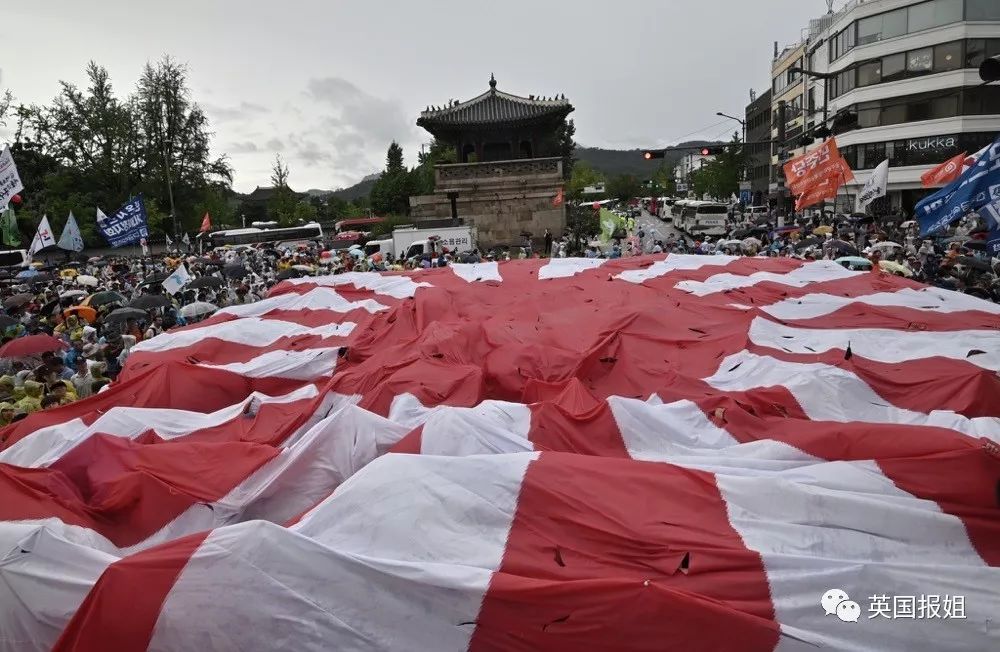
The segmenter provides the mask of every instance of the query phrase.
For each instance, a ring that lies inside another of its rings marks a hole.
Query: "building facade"
[[[783,177],[778,173],[783,160],[790,156],[796,155],[796,143],[802,136],[805,126],[805,114],[803,110],[806,93],[806,77],[792,69],[804,69],[805,63],[806,42],[801,42],[779,50],[776,42],[771,74],[772,79],[771,98],[772,121],[770,134],[772,141],[770,166],[771,170],[768,188],[770,201],[783,210],[788,202],[788,196]]]
[[[929,192],[921,186],[920,175],[945,160],[962,152],[973,153],[992,141],[1000,131],[1000,86],[983,86],[977,71],[984,58],[1000,54],[1000,0],[853,0],[838,12],[811,22],[803,48],[805,68],[822,74],[822,78],[808,77],[804,83],[806,131],[821,124],[825,97],[828,116],[857,116],[857,128],[837,135],[838,146],[856,175],[837,200],[838,211],[853,211],[855,196],[881,160],[890,160],[888,195],[875,206],[876,211],[900,210],[912,215],[914,205]]]
[[[752,205],[762,205],[766,203],[770,183],[772,118],[772,90],[768,89],[765,93],[757,97],[746,107],[745,114],[747,149],[747,180],[751,183]]]
[[[410,197],[411,216],[416,223],[450,217],[454,214],[476,227],[481,247],[523,243],[525,233],[539,240],[547,229],[558,236],[566,226],[565,206],[553,201],[566,183],[559,134],[568,114],[574,110],[564,96],[546,98],[518,96],[498,90],[496,79],[491,77],[488,91],[466,102],[451,102],[443,107],[427,108],[416,122],[439,140],[454,145],[458,164],[436,165],[434,194]]]

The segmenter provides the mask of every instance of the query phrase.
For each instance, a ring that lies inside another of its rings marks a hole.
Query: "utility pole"
[[[167,144],[169,131],[167,117],[166,118],[167,106],[165,101],[161,103],[161,139],[165,168],[165,172],[170,208],[170,216],[172,221],[175,246],[179,247],[179,231],[177,218],[172,191],[172,185],[170,173],[170,161]]]

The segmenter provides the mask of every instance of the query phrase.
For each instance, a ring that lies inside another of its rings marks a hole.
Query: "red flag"
[[[965,161],[967,156],[967,152],[962,152],[921,175],[921,179],[923,187],[929,187],[945,185],[957,179],[962,172]]]
[[[552,207],[558,207],[564,203],[564,192],[563,188],[560,188],[552,201]]]
[[[840,154],[834,137],[812,150],[787,162],[784,167],[786,183],[793,195],[800,195],[807,192],[825,179],[833,177],[843,177],[843,184],[853,179],[853,174]]]
[[[212,225],[210,215],[207,211],[203,218],[203,220],[199,232],[202,233],[208,232],[212,229]]]

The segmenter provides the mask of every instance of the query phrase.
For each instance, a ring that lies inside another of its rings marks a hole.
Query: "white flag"
[[[5,209],[13,196],[23,190],[23,185],[20,179],[12,156],[8,147],[5,146],[2,152],[0,152],[0,207]]]
[[[185,233],[183,238],[182,240],[185,245],[189,247],[190,245],[190,241],[189,237],[187,233]]]
[[[167,278],[161,284],[167,292],[172,295],[181,290],[185,285],[191,281],[191,277],[188,272],[184,264],[180,264],[176,270]]]
[[[887,158],[875,168],[871,176],[857,197],[857,210],[862,213],[873,200],[879,197],[885,196],[887,188],[889,163]]]
[[[51,228],[48,221],[47,216],[44,215],[36,231],[34,238],[28,250],[29,255],[33,255],[40,250],[46,247],[57,244],[51,231]]]
[[[59,247],[65,250],[79,252],[83,250],[84,246],[84,242],[78,225],[71,211],[58,242]]]
[[[167,247],[171,247],[173,244],[173,242],[169,235],[168,234],[164,237],[166,237],[166,243]]]
[[[96,210],[96,220],[98,225],[101,226],[108,220],[108,218],[99,207]]]

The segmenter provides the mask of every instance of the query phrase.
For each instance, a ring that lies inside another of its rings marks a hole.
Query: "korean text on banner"
[[[835,138],[831,138],[813,150],[791,160],[783,168],[787,184],[793,195],[801,195],[825,179],[839,178],[841,184],[849,182],[853,179],[853,174],[839,152]]]
[[[140,195],[125,204],[111,216],[105,216],[99,210],[97,218],[97,225],[102,235],[111,247],[119,247],[136,243],[149,236],[147,221],[147,215],[142,195]]]
[[[1000,200],[1000,136],[983,153],[971,167],[963,172],[957,180],[918,202],[914,209],[921,228],[921,235],[934,234],[946,228],[952,223],[969,213]]]
[[[20,179],[11,153],[8,146],[4,148],[0,155],[0,209],[6,208],[12,197],[24,189],[23,185]]]

